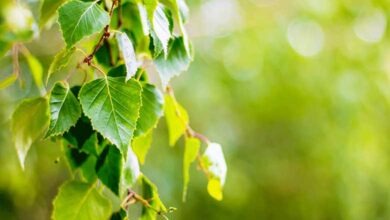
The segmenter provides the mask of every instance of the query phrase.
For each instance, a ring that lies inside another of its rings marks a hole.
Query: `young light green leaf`
[[[73,0],[66,3],[59,8],[58,12],[59,16],[58,20],[62,31],[63,37],[66,43],[68,49],[70,48],[79,41],[84,38],[102,30],[105,26],[109,24],[110,18],[107,12],[106,12],[97,5],[98,1],[90,2],[84,2],[77,0]]]
[[[111,205],[109,201],[98,192],[93,184],[89,184],[75,181],[71,181],[65,183],[59,190],[58,194],[53,203],[54,209],[52,215],[52,220],[106,220],[110,218],[111,212]]]
[[[121,177],[122,168],[123,164],[122,156],[120,152],[116,147],[112,145],[108,145],[104,150],[100,156],[99,158],[96,166],[97,174],[100,180],[110,189],[117,195],[119,195],[119,189]]]
[[[181,74],[182,72],[187,70],[191,61],[191,57],[189,57],[184,46],[184,42],[183,37],[175,38],[171,41],[167,59],[165,59],[163,54],[161,54],[156,58],[155,63],[158,72],[162,82],[164,89],[168,84],[171,79],[172,78]]]
[[[174,146],[178,139],[185,133],[189,120],[188,115],[185,109],[178,103],[176,101],[173,97],[169,95],[165,95],[165,99],[164,112],[168,128],[169,136],[169,142],[170,146]]]
[[[163,96],[159,90],[153,85],[146,83],[142,83],[142,105],[140,111],[140,116],[137,122],[137,127],[135,132],[135,136],[139,136],[144,134],[155,127],[159,119],[163,114],[163,109],[164,101]]]
[[[129,146],[135,130],[141,104],[141,85],[135,80],[130,80],[126,83],[124,77],[108,77],[97,79],[86,84],[81,88],[79,96],[83,111],[91,120],[92,126],[100,133],[112,143],[118,147],[122,151],[122,155],[126,155]]]
[[[143,3],[147,12],[147,15],[150,21],[153,20],[153,16],[154,12],[157,7],[158,3],[159,3],[158,0],[143,0]]]
[[[50,112],[51,112],[49,129],[46,134],[46,137],[60,135],[67,131],[73,126],[77,123],[77,121],[81,116],[81,109],[80,105],[78,101],[70,89],[68,84],[63,82],[57,82],[53,88],[50,97]]]
[[[29,67],[35,83],[39,89],[42,95],[43,94],[45,93],[45,89],[43,85],[43,68],[41,64],[38,59],[28,52],[25,52],[24,54],[28,65]]]
[[[127,153],[126,161],[124,164],[121,181],[122,191],[123,191],[131,187],[136,183],[139,178],[141,174],[138,160],[136,156],[131,148],[130,147]]]
[[[190,166],[195,160],[198,154],[200,146],[200,142],[198,139],[194,138],[186,138],[185,143],[185,148],[183,164],[183,201],[187,200],[186,199],[188,184],[190,180]]]
[[[72,48],[68,50],[66,49],[62,49],[54,58],[54,59],[50,65],[47,76],[46,83],[48,82],[53,73],[60,71],[65,67],[68,65],[69,61],[75,53],[76,49],[75,47]]]
[[[142,178],[143,197],[148,201],[150,201],[149,203],[152,208],[147,207],[143,206],[141,218],[139,219],[144,220],[155,220],[157,216],[157,212],[155,211],[162,212],[166,212],[167,210],[166,208],[159,197],[157,188],[148,178],[143,175]]]
[[[1,80],[0,81],[0,89],[4,89],[11,85],[12,84],[17,80],[17,76],[16,74],[12,74],[8,76]]]
[[[126,76],[126,81],[128,80],[136,74],[137,70],[141,65],[141,62],[137,60],[133,44],[129,38],[126,33],[118,32],[117,34],[116,32],[116,37],[118,44],[120,50],[124,59],[127,73]]]
[[[151,146],[152,142],[153,130],[151,130],[148,132],[140,136],[135,137],[132,142],[132,147],[134,152],[139,160],[141,164],[144,164],[147,153],[149,150]]]
[[[226,177],[227,169],[226,161],[225,161],[221,145],[216,143],[210,143],[202,157],[202,162],[203,166],[207,171],[209,175],[208,191],[211,196],[217,200],[222,200],[223,196],[222,193],[222,189],[224,185]]]
[[[44,133],[47,128],[49,121],[49,108],[47,99],[39,97],[41,98],[30,99],[23,101],[16,109],[12,117],[11,128],[14,142],[21,165],[24,170],[24,162],[27,154],[32,144],[40,138]]]

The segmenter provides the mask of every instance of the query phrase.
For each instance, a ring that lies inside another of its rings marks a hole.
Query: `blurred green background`
[[[192,127],[208,136],[211,140],[223,144],[228,166],[228,174],[222,203],[216,201],[207,195],[205,176],[193,166],[187,202],[181,203],[183,142],[179,143],[175,148],[168,147],[165,121],[161,121],[150,152],[142,169],[157,185],[163,200],[169,206],[178,207],[177,211],[170,215],[171,219],[297,219],[301,220],[334,219],[359,220],[390,219],[390,46],[389,31],[390,1],[338,0],[190,0],[191,17],[188,27],[196,53],[195,60],[188,71],[173,81],[177,98],[189,112]],[[36,144],[27,157],[27,168],[23,173],[17,160],[16,152],[10,140],[9,121],[12,109],[19,99],[29,94],[29,90],[24,94],[16,94],[16,88],[12,88],[0,92],[0,219],[49,219],[52,201],[59,186],[69,176],[59,145],[48,141]],[[54,26],[53,30],[44,30],[46,34],[55,36],[52,43],[35,41],[27,45],[47,67],[52,57],[61,47],[58,37],[58,27]],[[10,60],[2,60],[3,67]],[[1,68],[0,73],[4,74],[7,69]]]

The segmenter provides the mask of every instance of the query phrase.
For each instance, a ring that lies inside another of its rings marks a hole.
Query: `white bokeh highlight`
[[[380,9],[376,9],[371,12],[360,16],[355,20],[353,30],[354,28],[354,32],[358,38],[368,43],[376,43],[382,40],[383,37],[386,29],[387,23],[386,17],[382,10],[378,10]]]
[[[305,57],[309,57],[317,55],[322,49],[324,45],[324,34],[322,29],[320,25],[314,21],[304,20],[294,20],[289,24],[287,32],[287,38],[290,45],[297,53]]]

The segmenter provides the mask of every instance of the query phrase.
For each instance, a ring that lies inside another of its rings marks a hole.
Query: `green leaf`
[[[72,171],[77,169],[81,167],[87,160],[89,158],[88,154],[82,151],[76,147],[72,145],[68,142],[64,142],[63,151],[64,149],[65,157]]]
[[[8,76],[1,80],[0,81],[0,89],[4,89],[6,88],[15,82],[17,79],[18,78],[16,74],[12,74]]]
[[[185,201],[188,187],[188,184],[190,180],[190,166],[195,160],[198,154],[200,146],[200,142],[198,139],[194,138],[186,138],[185,143],[185,148],[183,164],[183,201]]]
[[[222,189],[224,185],[227,171],[227,167],[225,159],[223,153],[221,145],[216,143],[209,143],[207,148],[205,152],[202,157],[202,166],[207,170],[209,178],[208,187],[208,191],[211,196],[217,200],[222,200],[223,196],[222,195]]]
[[[101,154],[104,149],[102,148],[105,146],[100,146],[98,143],[97,133],[95,131],[84,143],[81,149],[83,151],[91,155],[97,156]]]
[[[162,82],[164,89],[168,84],[171,79],[172,78],[181,74],[182,72],[187,70],[191,61],[191,57],[189,57],[184,46],[184,42],[182,37],[178,37],[173,39],[170,44],[170,48],[168,54],[167,59],[165,59],[163,54],[161,54],[156,58],[155,63],[158,72]]]
[[[96,156],[90,155],[88,157],[80,167],[81,171],[82,171],[82,175],[84,178],[88,183],[92,183],[96,181],[97,177],[97,174],[95,169],[97,161],[97,160]]]
[[[140,116],[137,122],[137,127],[135,132],[135,136],[139,136],[146,133],[155,127],[159,119],[163,114],[163,109],[164,101],[163,96],[159,90],[153,85],[146,83],[142,83],[142,105],[140,111]]]
[[[132,147],[135,153],[141,164],[144,164],[147,153],[151,146],[152,142],[153,130],[151,130],[145,134],[142,135],[134,138],[132,143]]]
[[[110,189],[117,195],[119,195],[120,177],[121,179],[122,166],[123,162],[121,153],[120,152],[116,147],[112,145],[108,145],[104,150],[100,156],[99,158],[96,166],[97,174],[99,178],[102,182],[104,184]]]
[[[104,197],[96,190],[94,185],[75,181],[71,181],[65,183],[59,190],[59,192],[53,203],[54,209],[52,215],[52,220],[107,220],[111,215],[111,205],[109,201]]]
[[[143,206],[141,218],[139,219],[144,220],[155,220],[157,216],[157,214],[156,210],[160,212],[166,212],[167,210],[166,208],[159,197],[157,188],[147,177],[143,176],[142,177],[143,198],[150,202],[149,203],[153,209]]]
[[[80,119],[77,121],[76,126],[70,128],[69,132],[64,133],[63,137],[73,146],[79,149],[82,149],[85,144],[91,137],[95,132],[93,131],[91,123],[89,119],[84,115],[82,115]]]
[[[118,212],[113,213],[110,219],[111,220],[127,220],[127,214],[125,210],[121,208]]]
[[[67,45],[68,49],[85,37],[86,37],[103,30],[104,27],[109,24],[110,18],[107,12],[106,12],[97,5],[98,1],[90,2],[84,2],[77,0],[73,0],[68,2],[61,6],[58,10],[59,16],[58,20],[62,31],[63,37]]]
[[[133,44],[129,38],[126,33],[118,32],[116,34],[117,41],[125,63],[127,73],[126,76],[126,81],[128,80],[136,74],[138,68],[140,67],[141,63],[137,59],[133,45]]]
[[[169,95],[165,95],[165,99],[164,112],[167,123],[169,135],[169,142],[170,146],[174,146],[177,141],[185,132],[187,128],[189,121],[188,115],[185,109],[178,103],[176,101],[173,97]]]
[[[49,108],[47,99],[39,97],[40,98],[31,99],[23,101],[16,109],[12,116],[11,128],[13,137],[12,138],[15,145],[20,162],[23,169],[24,169],[24,162],[27,154],[32,144],[40,138],[44,133],[47,128],[49,121]]]
[[[78,120],[81,116],[81,109],[80,105],[78,101],[70,89],[68,84],[63,82],[57,82],[53,88],[50,97],[50,108],[51,116],[49,129],[45,137],[60,135],[67,131],[76,124]]]
[[[132,79],[126,83],[124,77],[107,77],[94,80],[84,85],[81,90],[79,96],[83,111],[91,120],[92,126],[106,138],[120,149],[125,156],[135,129],[141,104],[141,92],[142,88],[138,82]]]
[[[139,178],[141,174],[138,160],[136,156],[131,148],[130,147],[127,153],[126,160],[126,161],[123,168],[122,178],[121,183],[123,191],[128,188],[133,186],[137,181]]]
[[[46,83],[48,82],[53,73],[60,71],[65,67],[68,65],[69,61],[75,53],[76,49],[75,47],[72,48],[68,50],[66,49],[62,49],[54,58],[54,59],[50,65],[47,76]]]

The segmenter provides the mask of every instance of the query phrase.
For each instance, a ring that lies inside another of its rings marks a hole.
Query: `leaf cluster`
[[[220,145],[209,141],[206,137],[194,131],[189,124],[189,117],[185,109],[177,101],[169,84],[170,80],[186,70],[192,60],[192,48],[185,29],[184,24],[188,18],[188,9],[184,0],[128,0],[88,1],[73,0],[69,1],[38,0],[33,4],[29,1],[15,4],[1,3],[5,6],[28,11],[33,26],[43,28],[51,25],[57,20],[65,46],[54,58],[46,73],[39,60],[23,44],[38,36],[31,34],[30,26],[22,27],[11,31],[12,36],[0,36],[0,49],[12,55],[14,72],[0,83],[1,89],[11,85],[17,80],[21,81],[19,63],[19,53],[25,57],[36,86],[41,95],[22,100],[13,115],[11,124],[13,138],[20,162],[23,168],[30,148],[33,143],[45,138],[62,143],[64,156],[68,162],[73,178],[62,185],[54,202],[53,219],[126,219],[129,206],[137,202],[143,206],[140,219],[154,219],[158,216],[166,217],[167,213],[174,209],[165,206],[159,197],[157,187],[141,172],[140,165],[144,163],[148,151],[151,147],[154,129],[164,114],[169,135],[169,145],[174,146],[180,137],[185,138],[185,150],[183,164],[183,200],[185,200],[189,181],[189,172],[191,164],[197,160],[199,166],[209,179],[208,190],[211,196],[218,200],[222,200],[222,188],[225,181],[227,169]],[[12,22],[2,24],[0,28],[12,27]],[[202,155],[201,151],[201,142],[208,146]],[[83,80],[76,81],[79,75],[83,75]],[[159,76],[160,81],[150,80]]]

